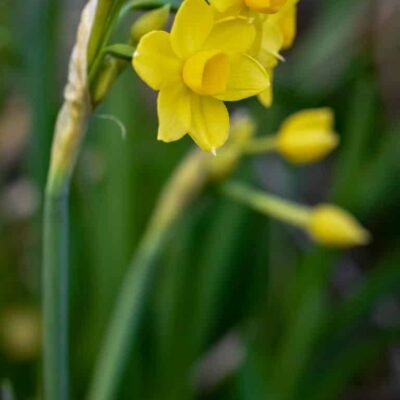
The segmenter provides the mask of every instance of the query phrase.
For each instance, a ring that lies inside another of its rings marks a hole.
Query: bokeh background
[[[316,248],[302,233],[256,214],[222,197],[212,188],[194,203],[173,231],[158,262],[157,275],[141,329],[140,344],[132,350],[117,399],[152,399],[175,400],[199,399],[276,400],[399,400],[400,392],[400,3],[396,0],[301,0],[299,8],[299,35],[295,45],[277,71],[274,106],[266,111],[255,100],[245,103],[258,123],[258,133],[273,133],[283,118],[300,109],[327,106],[334,108],[342,145],[329,159],[312,166],[296,168],[271,155],[245,160],[236,174],[271,192],[307,204],[329,201],[345,207],[355,214],[374,235],[371,245],[341,253]],[[1,0],[0,9],[0,371],[2,397],[14,392],[16,399],[40,398],[40,279],[42,198],[54,122],[61,101],[68,61],[83,0]],[[156,141],[155,98],[129,69],[120,77],[106,101],[92,120],[74,179],[71,201],[71,366],[73,399],[83,399],[119,285],[162,187],[192,143],[187,139],[168,145]],[[126,138],[108,115],[117,118],[126,128]],[[125,37],[132,19],[116,34]]]

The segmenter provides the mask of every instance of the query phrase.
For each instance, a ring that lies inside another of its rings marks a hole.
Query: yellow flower
[[[139,76],[153,89],[159,91],[158,100],[158,112],[159,122],[158,139],[167,142],[178,140],[188,133],[199,146],[206,151],[213,151],[224,144],[227,139],[229,130],[229,115],[223,101],[235,101],[256,95],[266,89],[269,84],[269,76],[260,63],[246,53],[253,44],[255,37],[254,27],[244,18],[230,18],[217,21],[212,7],[203,0],[185,0],[178,11],[170,34],[163,31],[154,31],[145,35],[141,40],[133,58],[133,65]]]
[[[332,111],[326,108],[301,111],[287,118],[282,125],[277,135],[277,140],[276,144],[278,152],[285,158],[292,163],[301,164],[319,161],[335,148],[337,147],[339,141],[338,137],[333,130],[334,117]]]
[[[311,211],[310,219],[308,225],[308,232],[314,240],[326,246],[333,247],[349,247],[357,245],[366,245],[370,240],[370,233],[364,229],[352,215],[338,207],[330,205],[319,205]]]

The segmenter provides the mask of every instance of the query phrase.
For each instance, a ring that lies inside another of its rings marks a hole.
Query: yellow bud
[[[231,174],[239,163],[242,154],[243,148],[254,135],[256,131],[256,125],[252,118],[248,114],[240,112],[232,116],[229,139],[225,146],[221,150],[217,152],[216,156],[210,156],[209,165],[209,173],[212,180],[218,181],[222,180]]]
[[[102,69],[99,73],[99,77],[96,81],[96,85],[93,89],[92,99],[92,103],[95,105],[99,104],[104,98],[119,75],[124,67],[124,61],[118,60],[114,58],[109,58],[111,59],[106,60]]]
[[[208,155],[209,159],[209,176],[211,180],[216,181],[221,181],[223,180],[232,173],[238,164],[240,159],[240,152],[236,149],[232,147],[227,147],[229,148],[224,148],[215,155]]]
[[[230,138],[228,144],[232,143],[236,146],[241,146],[246,143],[255,135],[256,131],[256,124],[254,120],[246,112],[238,111],[231,117]]]
[[[137,19],[133,24],[131,28],[131,37],[133,44],[137,44],[142,37],[146,34],[152,31],[157,30],[163,30],[168,22],[169,13],[170,9],[170,5],[166,3],[166,5],[146,13]]]
[[[320,160],[338,146],[339,138],[333,130],[334,116],[330,109],[323,108],[321,109],[314,109],[301,111],[287,118],[282,125],[277,136],[277,151],[286,159],[290,162],[297,164],[302,164],[315,162]]]
[[[358,245],[364,245],[368,243],[370,239],[370,235],[368,231],[364,229],[354,217],[342,209],[338,207],[330,205],[321,205],[316,207],[311,211],[310,218],[308,225],[308,232],[315,241],[329,247],[337,247],[341,248],[350,247]]]
[[[244,0],[245,4],[252,10],[267,14],[271,14],[276,13],[284,6],[287,0]]]

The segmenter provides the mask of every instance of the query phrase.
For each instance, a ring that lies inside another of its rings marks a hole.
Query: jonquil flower
[[[255,37],[255,29],[245,18],[228,18],[216,21],[213,9],[203,0],[185,0],[178,11],[170,34],[163,31],[154,31],[147,34],[141,39],[133,58],[133,65],[139,76],[153,89],[159,91],[158,100],[158,112],[159,122],[158,139],[167,142],[178,140],[188,133],[203,150],[213,152],[226,142],[229,130],[229,115],[223,101],[236,101],[256,95],[265,90],[269,85],[269,76],[260,63],[246,53],[252,47]]]

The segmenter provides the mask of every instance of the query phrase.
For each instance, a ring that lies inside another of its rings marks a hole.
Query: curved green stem
[[[95,371],[93,380],[88,395],[88,400],[108,400],[117,398],[118,385],[125,367],[130,350],[137,342],[139,330],[143,315],[144,308],[156,270],[156,259],[175,222],[205,184],[207,178],[206,157],[199,150],[188,156],[183,162],[173,176],[164,191],[154,212],[151,220],[124,279],[111,319]]]
[[[244,184],[236,182],[229,182],[222,185],[221,189],[222,193],[241,203],[246,205],[253,209],[269,216],[298,227],[304,228],[308,223],[310,216],[310,208],[290,202],[264,192],[258,191]]]
[[[269,135],[269,136],[254,138],[245,146],[243,150],[244,154],[253,155],[258,154],[262,154],[270,152],[276,151],[277,147],[277,141],[275,135]]]

